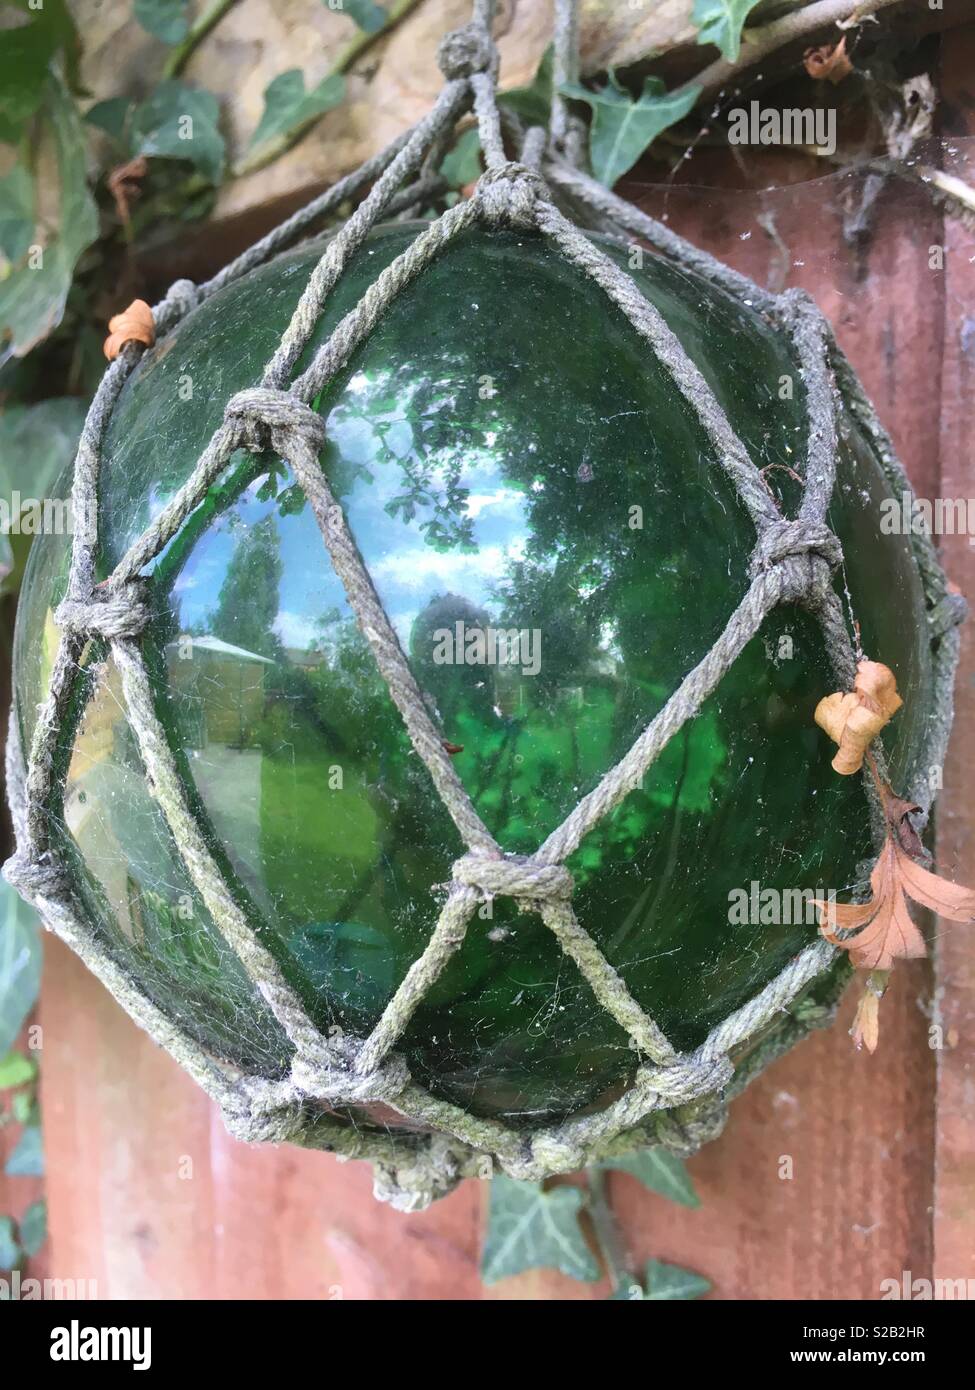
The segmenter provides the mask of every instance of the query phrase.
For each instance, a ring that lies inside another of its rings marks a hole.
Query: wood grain
[[[934,1020],[942,1029],[936,1054],[938,1071],[933,1210],[934,1278],[975,1280],[975,952],[975,932],[946,923],[939,937],[936,959],[937,1008]],[[941,364],[941,497],[972,499],[969,510],[975,514],[975,461],[972,450],[975,418],[975,238],[953,219],[945,218],[944,337]],[[975,761],[975,643],[971,620],[963,631],[962,658],[956,689],[956,725],[944,772],[945,787],[939,807],[938,852],[947,873],[966,883],[975,883],[975,806],[972,799],[971,774]],[[975,173],[975,31],[966,30],[944,48],[942,86],[945,96],[947,133],[954,137],[967,137],[967,160],[956,171],[972,183]],[[945,537],[943,549],[948,574],[975,603],[975,549],[966,536]]]

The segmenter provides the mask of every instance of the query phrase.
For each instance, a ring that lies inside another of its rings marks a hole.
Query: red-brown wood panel
[[[371,1201],[368,1169],[288,1148],[248,1148],[229,1139],[205,1098],[129,1021],[69,954],[54,943],[48,953],[42,1012],[45,1034],[43,1074],[54,1273],[97,1279],[103,1297],[264,1298],[593,1298],[606,1292],[541,1271],[484,1290],[477,1273],[484,1191],[472,1182],[426,1213],[405,1217]],[[610,1183],[634,1260],[654,1256],[683,1263],[709,1276],[719,1299],[872,1298],[889,1277],[973,1274],[972,1076],[973,936],[957,926],[940,943],[937,999],[949,1046],[933,1052],[927,1035],[936,986],[929,961],[899,966],[883,1009],[881,1050],[873,1057],[856,1053],[847,1034],[851,1000],[835,1030],[817,1036],[771,1068],[735,1105],[726,1134],[690,1163],[704,1203],[699,1210],[678,1209],[619,1174]],[[857,251],[843,241],[841,200],[850,190],[838,177],[762,195],[770,177],[808,175],[796,162],[756,160],[744,169],[753,190],[741,195],[651,187],[657,168],[627,185],[630,197],[764,283],[788,261],[788,283],[807,287],[830,317],[892,433],[919,493],[929,497],[972,493],[971,394],[975,370],[975,244],[959,227],[943,232],[941,216],[921,191],[893,184],[880,197],[871,238]],[[959,699],[961,721],[947,765],[940,852],[952,871],[975,880],[975,848],[965,774],[972,761],[975,694],[970,660]],[[960,98],[975,52],[951,35],[945,81]],[[961,540],[948,551],[955,577],[975,593],[974,551]],[[928,271],[928,247],[949,245],[948,270],[941,276]],[[778,1176],[784,1155],[793,1158],[793,1178]],[[757,220],[773,213],[775,240]]]
[[[939,939],[936,960],[937,1008],[935,1021],[943,1031],[936,1054],[938,1070],[933,1214],[934,1278],[975,1280],[975,938],[972,931],[947,924]],[[941,370],[941,496],[975,500],[975,238],[955,220],[945,219],[944,340]],[[975,758],[975,638],[971,621],[963,632],[962,657],[956,690],[956,725],[945,769],[945,789],[939,809],[938,852],[947,872],[969,884],[975,883],[975,802],[971,781]],[[975,171],[975,31],[965,30],[944,46],[944,85],[948,133],[967,140],[949,148],[945,163],[973,182]],[[947,570],[975,607],[975,548],[964,535],[945,538],[944,557]],[[961,169],[954,161],[968,155]]]

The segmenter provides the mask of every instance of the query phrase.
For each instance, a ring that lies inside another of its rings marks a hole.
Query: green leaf
[[[154,36],[166,44],[173,45],[180,43],[186,36],[189,30],[188,7],[188,0],[134,0],[133,14],[141,26]]]
[[[68,88],[78,91],[78,35],[64,0],[46,0],[40,5],[34,0],[6,0],[5,8],[23,11],[23,22],[3,27],[3,39],[0,43],[0,140],[16,142],[25,124],[40,107],[45,98],[45,88],[52,58],[58,53],[62,54]]]
[[[661,78],[647,77],[640,98],[634,101],[610,71],[610,83],[597,93],[577,84],[568,84],[562,88],[563,94],[588,103],[593,112],[590,134],[590,157],[594,174],[606,187],[612,187],[637,161],[657,136],[687,114],[695,103],[699,89],[692,88],[679,93],[668,94]]]
[[[36,1122],[39,1113],[33,1088],[16,1090],[11,1097],[11,1111],[14,1121],[21,1125],[25,1125]]]
[[[128,149],[128,125],[131,114],[135,108],[135,104],[131,99],[124,97],[114,97],[96,103],[85,112],[84,121],[105,132],[123,148]]]
[[[476,126],[462,131],[442,163],[439,172],[447,181],[451,188],[460,189],[477,180],[482,172],[480,137]]]
[[[324,0],[328,7],[351,18],[360,29],[369,34],[377,33],[385,27],[389,19],[388,12],[372,0]]]
[[[649,1189],[683,1206],[695,1208],[701,1205],[683,1161],[663,1149],[653,1148],[620,1158],[606,1160],[599,1165],[602,1169],[626,1172],[637,1178]]]
[[[29,1256],[36,1255],[47,1239],[47,1211],[46,1204],[42,1199],[29,1205],[19,1222],[19,1235],[24,1252]]]
[[[36,1001],[40,979],[41,954],[39,924],[36,912],[24,902],[9,884],[0,880],[0,1056],[5,1055],[12,1046],[28,1013]],[[4,420],[0,416],[0,428]]]
[[[345,80],[341,74],[331,74],[309,92],[305,92],[304,77],[300,69],[291,69],[279,75],[267,87],[264,94],[265,109],[249,144],[252,149],[270,140],[289,136],[309,120],[339,105],[345,95]]]
[[[8,578],[15,568],[16,560],[8,535],[0,531],[0,596],[8,592]]]
[[[517,1181],[500,1174],[492,1180],[487,1234],[482,1255],[482,1276],[489,1284],[532,1268],[555,1268],[578,1280],[591,1282],[600,1279],[600,1270],[585,1241],[578,1223],[578,1213],[585,1203],[585,1194],[577,1187],[561,1186],[545,1192],[540,1184]]]
[[[16,1230],[12,1218],[5,1216],[0,1216],[0,1270],[9,1271],[15,1268],[19,1263],[23,1253],[16,1236]]]
[[[760,0],[695,0],[691,19],[698,27],[697,44],[714,44],[719,48],[724,58],[731,63],[737,61],[739,55],[742,31],[748,14],[755,8]]]
[[[7,1160],[4,1171],[9,1176],[36,1177],[43,1176],[44,1166],[41,1132],[39,1125],[30,1125],[24,1129],[17,1144]]]
[[[12,354],[21,357],[53,330],[61,320],[78,258],[98,235],[98,215],[87,184],[85,136],[77,110],[59,78],[48,76],[44,108],[39,117],[40,133],[53,141],[58,179],[57,230],[47,240],[39,256],[33,247],[0,283],[0,340],[9,337]]]
[[[52,397],[30,405],[11,405],[0,411],[0,488],[7,497],[16,489],[24,497],[44,497],[50,494],[59,476],[74,459],[87,408],[85,402],[76,397]],[[5,898],[0,913],[0,924],[6,919],[10,901]],[[9,894],[19,902],[19,897],[4,883],[0,895]],[[3,952],[0,948],[0,980],[2,977]],[[37,922],[36,913],[29,920]]]
[[[129,144],[131,156],[164,157],[189,161],[213,184],[219,183],[224,172],[225,144],[219,129],[219,103],[212,93],[175,80],[168,80],[160,83],[148,100],[137,108],[132,116]]]
[[[646,1268],[647,1299],[661,1301],[690,1300],[700,1297],[709,1291],[711,1284],[706,1278],[682,1267],[654,1260],[650,1260]]]
[[[644,1285],[634,1282],[619,1285],[609,1297],[609,1301],[686,1301],[695,1299],[710,1291],[711,1285],[708,1280],[682,1267],[652,1260],[647,1263]]]
[[[28,169],[22,165],[15,165],[6,176],[0,179],[0,255],[12,263],[24,258],[32,241],[35,223],[34,204],[34,181]]]
[[[10,1051],[0,1059],[0,1091],[23,1085],[33,1080],[36,1074],[36,1065],[32,1059],[17,1051]]]
[[[531,85],[499,93],[498,101],[515,113],[527,126],[548,124],[550,114],[553,83],[554,49],[550,44],[542,57]]]
[[[73,30],[62,5],[55,0],[39,9],[29,9],[25,0],[15,6],[26,12],[27,22],[4,28],[0,51],[0,116],[16,130],[39,109],[44,99],[50,61]]]

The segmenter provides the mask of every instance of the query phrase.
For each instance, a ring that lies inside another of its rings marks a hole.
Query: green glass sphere
[[[483,230],[456,241],[400,296],[316,405],[328,427],[321,462],[476,809],[505,851],[531,853],[621,756],[718,636],[746,588],[754,527],[692,412],[644,342],[602,292],[535,235]],[[154,616],[142,641],[159,711],[196,813],[236,897],[320,1027],[366,1036],[431,933],[461,840],[410,743],[286,461],[242,452],[149,571]],[[846,890],[871,845],[860,779],[837,777],[812,711],[836,683],[815,621],[786,607],[775,614],[621,807],[590,833],[570,860],[578,919],[675,1046],[691,1048],[816,937],[814,921],[734,920],[728,906],[742,890]],[[208,917],[150,791],[110,657],[94,642],[58,754],[66,786],[58,838],[79,899],[99,934],[161,1007],[215,1054],[271,1076],[287,1071],[290,1045]],[[438,1096],[517,1124],[556,1119],[619,1092],[638,1057],[539,918],[500,899],[474,917],[465,943],[417,1011],[401,1044],[415,1078]],[[258,382],[324,244],[318,241],[281,257],[216,294],[145,355],[123,390],[108,434],[99,493],[101,578],[186,479],[234,393]],[[809,436],[801,375],[787,342],[749,305],[650,254],[633,276],[686,346],[784,508],[796,507]],[[870,443],[846,414],[831,523],[846,547],[840,588],[869,655],[892,666],[906,702],[887,743],[896,782],[915,773],[931,681],[921,584],[907,538],[879,535],[879,504],[890,490]],[[17,704],[27,743],[50,668],[68,559],[64,538],[43,537],[32,556],[17,631]],[[335,290],[299,369],[378,274],[419,231],[402,223],[372,234]],[[460,660],[471,632],[525,632],[517,661]]]

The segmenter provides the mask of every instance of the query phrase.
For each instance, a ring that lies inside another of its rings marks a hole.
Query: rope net
[[[421,1209],[466,1176],[490,1177],[496,1165],[514,1178],[537,1179],[656,1143],[684,1157],[721,1131],[729,1101],[758,1070],[808,1031],[829,1022],[849,969],[835,948],[818,938],[757,995],[722,1022],[694,1052],[678,1053],[580,924],[572,907],[573,879],[564,863],[591,829],[634,789],[668,742],[697,712],[776,605],[798,603],[818,619],[838,684],[851,689],[857,663],[832,577],[843,551],[825,521],[836,473],[838,393],[868,436],[895,491],[910,489],[893,449],[820,312],[802,291],[773,296],[602,187],[581,168],[581,130],[558,89],[577,73],[575,0],[558,0],[551,126],[525,129],[497,105],[497,53],[491,38],[494,0],[475,0],[473,22],[445,37],[437,54],[446,83],[430,114],[379,154],[298,212],[202,286],[178,280],[152,312],[158,338],[225,285],[261,265],[352,199],[359,205],[326,245],[259,385],[235,395],[188,479],[102,583],[96,584],[96,526],[75,529],[66,595],[54,614],[61,637],[25,764],[12,718],[6,767],[18,848],[3,872],[142,1027],[186,1069],[220,1107],[230,1132],[243,1140],[295,1143],[374,1163],[376,1195],[403,1210]],[[481,820],[457,774],[319,462],[326,427],[310,403],[361,345],[392,300],[454,239],[474,226],[528,229],[542,235],[616,304],[670,375],[695,414],[756,526],[749,586],[711,650],[687,675],[626,754],[530,856],[506,855]],[[314,514],[337,575],[412,741],[465,844],[433,932],[366,1039],[323,1036],[229,891],[196,820],[156,709],[139,642],[150,613],[144,569],[177,534],[239,449],[268,449],[289,462]],[[207,1052],[145,994],[86,924],[50,830],[58,789],[53,752],[80,674],[80,659],[91,638],[102,638],[112,653],[148,780],[190,876],[223,936],[294,1046],[290,1072],[283,1080],[243,1074]],[[538,912],[601,1005],[629,1036],[639,1062],[624,1094],[600,1111],[525,1132],[469,1113],[415,1084],[396,1046],[419,1003],[458,950],[477,906],[497,895]],[[628,276],[562,210],[630,246],[636,238],[763,313],[792,343],[804,384],[809,417],[805,488],[796,517],[784,518],[725,414],[670,327]],[[474,111],[486,168],[471,197],[446,211],[383,271],[295,380],[292,372],[349,260],[379,218],[422,208],[445,187],[436,172],[459,119]],[[929,536],[911,537],[926,596],[935,676],[935,707],[927,724],[926,764],[941,763],[949,730],[962,601],[949,592]],[[102,441],[116,400],[145,349],[129,342],[106,372],[84,425],[75,465],[71,504],[76,517],[95,518]],[[377,1102],[433,1133],[365,1126],[338,1110]],[[926,817],[932,793],[925,782],[912,792]],[[815,995],[799,996],[832,966]],[[521,157],[510,161],[503,136]]]

